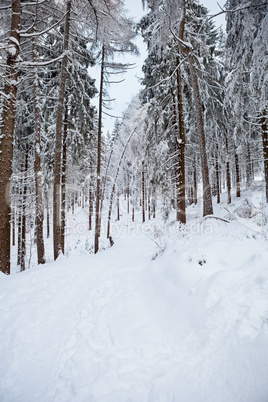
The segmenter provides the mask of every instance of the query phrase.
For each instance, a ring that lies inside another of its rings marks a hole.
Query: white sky
[[[116,98],[112,105],[113,109],[108,113],[118,116],[122,116],[123,111],[126,109],[133,96],[138,93],[141,87],[138,80],[143,76],[142,71],[142,66],[143,62],[146,57],[146,47],[141,38],[137,38],[136,43],[139,48],[140,53],[140,57],[126,55],[122,62],[136,63],[136,66],[123,76],[125,80],[122,84],[112,84],[109,89],[110,98]],[[142,0],[125,0],[125,8],[129,10],[129,16],[138,21],[145,13],[142,8]],[[208,9],[210,14],[215,14],[220,11],[218,3],[223,7],[226,1],[227,0],[200,0],[200,3],[204,4]],[[103,117],[104,134],[108,131],[112,132],[115,119],[104,116]],[[214,19],[216,26],[225,25],[224,14]],[[99,76],[99,69],[95,69],[95,71],[90,71],[91,76],[97,79],[96,84],[98,88]],[[96,97],[94,104],[98,105],[98,100]]]

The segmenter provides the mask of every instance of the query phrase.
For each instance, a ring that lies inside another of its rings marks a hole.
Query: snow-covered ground
[[[268,402],[268,250],[266,212],[262,208],[262,192],[257,190],[227,207],[225,203],[215,208],[215,215],[228,221],[211,218],[199,219],[199,207],[188,207],[189,224],[182,228],[171,219],[166,224],[157,219],[143,225],[131,222],[131,218],[124,215],[121,221],[113,225],[114,246],[95,255],[89,252],[92,239],[85,230],[87,217],[84,211],[78,210],[75,216],[69,217],[69,233],[67,243],[68,257],[60,257],[57,261],[10,276],[0,275],[0,402],[224,402]]]

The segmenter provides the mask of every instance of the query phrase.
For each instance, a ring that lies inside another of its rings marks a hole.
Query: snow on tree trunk
[[[60,90],[57,113],[56,124],[56,134],[55,155],[54,174],[53,209],[53,233],[54,255],[54,260],[57,259],[62,249],[61,244],[61,172],[62,143],[62,131],[64,107],[65,91],[67,72],[68,56],[66,54],[69,48],[69,32],[70,28],[71,6],[71,1],[69,0],[66,6],[66,11],[64,35],[64,40],[63,49],[65,53],[62,62],[61,71],[60,86]]]
[[[101,183],[101,176],[100,178],[101,170],[101,150],[102,128],[102,113],[103,97],[104,75],[105,50],[105,47],[103,44],[102,48],[101,71],[100,83],[99,102],[99,110],[98,133],[98,139],[97,162],[97,177],[96,194],[95,217],[95,234],[94,251],[96,254],[99,250],[99,239],[101,230],[100,219],[100,213]]]
[[[35,68],[33,88],[34,98],[35,127],[35,158],[34,162],[35,178],[35,183],[36,193],[35,197],[36,207],[36,230],[37,252],[37,258],[38,264],[45,264],[45,252],[43,234],[43,222],[44,218],[43,207],[42,182],[41,161],[41,157],[40,153],[41,149],[41,118],[39,101],[38,84],[38,78],[37,69]],[[37,60],[37,56],[36,43],[34,38],[32,42],[33,52],[33,61],[35,62]]]
[[[201,164],[202,180],[203,188],[203,216],[209,215],[213,214],[212,198],[211,194],[211,190],[209,178],[209,173],[207,160],[206,145],[203,116],[202,107],[199,89],[198,79],[195,64],[194,57],[191,52],[188,52],[188,58],[191,76],[196,116],[197,127],[199,139],[200,152]]]
[[[21,0],[13,0],[11,8],[11,31],[7,51],[7,58],[5,76],[4,97],[2,119],[0,154],[0,234],[0,270],[6,274],[10,274],[10,182],[12,171],[13,137],[14,137],[16,99],[17,95],[18,79],[18,66],[17,62],[20,49],[20,37],[19,32],[21,16]]]
[[[264,109],[262,115],[261,120],[262,136],[263,148],[264,168],[264,169],[266,191],[266,201],[268,204],[268,132],[267,121],[266,112]]]

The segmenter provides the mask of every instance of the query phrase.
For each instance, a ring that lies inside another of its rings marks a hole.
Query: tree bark
[[[261,120],[262,138],[263,148],[264,168],[264,172],[266,191],[266,201],[268,204],[268,132],[267,121],[266,112],[264,109],[262,115]]]
[[[219,163],[218,146],[218,144],[216,144],[216,150],[215,157],[216,161],[215,162],[216,176],[216,180],[217,198],[217,204],[221,203],[220,202],[220,180]]]
[[[203,216],[213,214],[212,198],[211,194],[211,190],[209,178],[209,173],[207,160],[206,145],[203,116],[202,107],[197,73],[195,65],[195,60],[194,56],[192,52],[192,48],[183,41],[186,13],[185,0],[183,0],[181,6],[181,13],[182,15],[180,24],[179,35],[179,46],[182,52],[187,55],[191,77],[195,108],[197,129],[199,138],[200,151],[201,163],[202,179],[203,189]]]
[[[67,70],[68,58],[67,53],[69,46],[70,17],[71,15],[71,0],[67,0],[66,11],[63,48],[65,55],[62,60],[61,73],[60,91],[58,104],[56,124],[56,135],[55,154],[54,177],[53,202],[53,233],[54,255],[54,260],[56,260],[62,250],[61,247],[61,178],[61,167],[62,145],[62,136],[63,114],[64,108],[65,90],[67,74]]]
[[[185,184],[186,180],[185,175],[185,130],[183,114],[183,109],[182,86],[181,71],[179,68],[177,71],[177,89],[178,111],[178,128],[179,136],[177,140],[178,144],[179,156],[178,154],[179,159],[179,163],[180,177],[176,180],[178,181],[177,194],[177,220],[184,224],[186,223],[186,188]],[[179,65],[179,58],[177,58],[177,65]]]
[[[25,161],[23,179],[23,187],[22,206],[22,210],[21,231],[21,252],[20,261],[21,271],[24,271],[26,266],[25,267],[26,251],[26,211],[27,191],[27,181],[28,161],[28,154],[29,150],[28,145],[26,146]]]
[[[144,161],[142,161],[142,223],[146,222],[145,221],[145,174]]]
[[[65,233],[66,205],[66,178],[67,156],[67,142],[68,120],[68,107],[67,100],[66,98],[65,103],[64,123],[63,130],[63,135],[62,154],[62,158],[61,181],[61,196],[62,194],[61,201],[61,248],[63,255],[65,252]]]
[[[0,270],[6,274],[10,274],[10,187],[10,182],[12,171],[13,141],[14,134],[16,105],[18,78],[18,67],[17,62],[20,49],[20,37],[19,32],[21,16],[21,0],[13,0],[11,8],[11,30],[7,52],[7,58],[5,76],[4,97],[2,119],[2,123],[0,153],[0,234]]]
[[[236,197],[240,197],[241,193],[240,177],[239,162],[239,158],[237,152],[235,152],[235,159],[236,175]]]
[[[35,127],[35,159],[34,163],[35,177],[35,185],[36,193],[35,197],[36,207],[36,230],[37,252],[37,258],[38,264],[45,264],[45,252],[43,234],[43,224],[44,216],[43,207],[42,182],[41,159],[41,154],[40,156],[41,148],[41,118],[39,102],[38,79],[37,68],[35,68],[33,88],[34,98]],[[33,61],[35,62],[37,59],[37,51],[36,47],[35,38],[32,41],[33,51]]]
[[[226,139],[226,146],[227,156],[226,171],[227,189],[227,203],[230,204],[231,202],[231,174],[230,170],[229,153],[229,144],[227,136]]]
[[[102,126],[102,109],[103,97],[104,75],[105,49],[105,47],[103,44],[102,48],[101,71],[100,83],[99,102],[99,110],[98,133],[98,141],[97,164],[97,173],[96,194],[95,217],[95,236],[94,251],[96,254],[99,250],[99,239],[101,230],[100,219],[100,207],[101,187],[100,189],[101,179],[100,175],[101,173],[101,148]]]

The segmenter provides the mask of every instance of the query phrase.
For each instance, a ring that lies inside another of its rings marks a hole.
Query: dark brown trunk
[[[239,158],[237,152],[235,152],[235,159],[236,175],[236,197],[240,197],[241,193],[240,178],[239,162]]]
[[[63,58],[62,62],[61,71],[60,92],[58,104],[56,124],[56,134],[55,157],[54,173],[53,204],[53,233],[54,255],[54,260],[57,259],[61,251],[61,168],[62,146],[62,132],[63,118],[64,108],[65,90],[67,74],[67,70],[68,58],[67,54]],[[65,21],[64,38],[63,50],[67,53],[69,47],[69,33],[70,27],[71,5],[71,1],[67,0]]]
[[[4,96],[2,117],[2,121],[0,153],[0,234],[0,270],[6,274],[10,274],[10,214],[10,182],[12,171],[13,143],[15,120],[16,104],[18,80],[18,67],[17,60],[20,49],[20,38],[19,34],[21,14],[21,0],[13,0],[11,7],[11,30],[9,43],[7,49],[7,58],[5,75]]]
[[[264,110],[262,114],[261,121],[262,137],[263,149],[264,167],[264,171],[266,190],[266,201],[268,204],[268,131],[267,124],[266,111]]]
[[[99,239],[101,230],[100,217],[100,207],[101,187],[100,189],[101,181],[100,175],[101,173],[101,148],[102,126],[102,112],[104,77],[105,48],[103,44],[102,48],[101,71],[100,83],[99,102],[99,110],[98,133],[98,142],[97,165],[97,173],[96,194],[95,217],[95,234],[94,251],[96,254],[99,250]]]
[[[65,252],[65,230],[66,208],[66,178],[67,156],[67,143],[68,121],[68,107],[67,100],[66,98],[65,103],[64,123],[63,130],[63,136],[62,153],[62,157],[61,180],[61,248],[63,255]]]
[[[135,209],[133,206],[132,211],[132,222],[136,221],[135,220]]]

